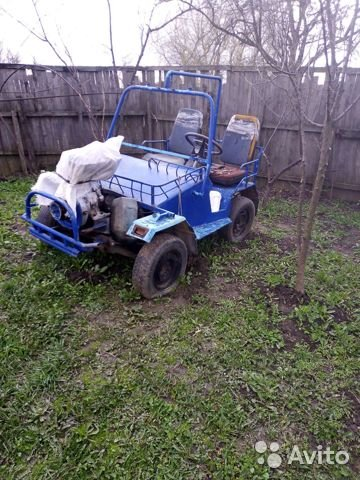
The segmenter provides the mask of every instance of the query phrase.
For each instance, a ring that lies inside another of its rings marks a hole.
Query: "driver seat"
[[[210,178],[213,183],[225,186],[230,186],[239,183],[242,178],[246,175],[246,169],[241,167],[243,164],[253,159],[256,145],[259,137],[260,127],[260,121],[254,116],[241,115],[237,114],[232,117],[226,129],[221,146],[223,151],[220,157],[222,164],[213,164],[210,173]]]
[[[172,153],[177,153],[190,156],[192,152],[193,148],[187,141],[185,138],[186,133],[193,132],[200,133],[203,121],[203,114],[198,110],[187,108],[183,108],[178,111],[177,116],[173,125],[171,133],[166,143],[167,145],[167,150]],[[164,161],[181,165],[185,165],[186,161],[185,159],[164,153],[152,153],[150,152],[142,157],[145,161],[151,159]]]

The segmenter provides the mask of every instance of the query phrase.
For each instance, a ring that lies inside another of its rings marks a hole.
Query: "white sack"
[[[42,191],[50,194],[54,196],[59,186],[63,181],[55,172],[44,172],[39,175],[36,184],[32,188],[33,191]],[[47,206],[51,204],[52,200],[40,195],[36,195],[36,203],[41,206]]]
[[[121,136],[111,138],[104,142],[95,141],[83,147],[65,151],[61,155],[60,159],[56,167],[56,173],[69,183],[73,185],[94,180],[104,180],[110,178],[116,170],[119,164],[121,156],[119,151],[124,137]]]
[[[95,141],[83,147],[65,151],[61,155],[60,159],[56,167],[56,172],[46,172],[41,174],[36,183],[32,189],[46,192],[66,201],[76,216],[76,204],[78,199],[84,196],[98,186],[97,181],[109,179],[115,172],[120,162],[121,156],[119,151],[124,137],[121,136],[111,138],[104,142]],[[52,201],[38,195],[37,202],[40,205],[49,205]]]

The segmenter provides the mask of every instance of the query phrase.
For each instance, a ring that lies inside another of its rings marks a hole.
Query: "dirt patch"
[[[360,249],[360,230],[356,228],[350,228],[347,232],[345,236],[335,242],[332,246],[335,250],[346,255],[352,255],[355,253],[355,249],[358,248]]]
[[[297,306],[301,304],[308,303],[310,299],[307,294],[302,294],[298,292],[293,288],[285,285],[279,285],[275,287],[274,286],[273,291],[281,304],[288,305],[293,307]]]
[[[259,286],[262,293],[268,298],[269,304],[277,303],[280,312],[286,315],[291,314],[296,307],[300,305],[309,303],[310,299],[306,294],[302,295],[297,292],[292,288],[288,286],[282,285],[271,287],[261,284]],[[286,318],[280,325],[280,329],[283,335],[286,350],[290,351],[299,343],[306,343],[312,352],[316,348],[316,344],[312,341],[311,337],[300,329],[294,318]]]
[[[219,304],[219,301],[228,300],[234,300],[244,296],[250,294],[251,289],[243,284],[235,280],[230,283],[225,283],[219,288],[219,279],[220,278],[216,279],[218,285],[216,291],[214,291],[213,299],[215,304]],[[219,299],[219,293],[221,297]]]
[[[346,323],[350,321],[349,315],[343,308],[335,306],[333,310],[333,316],[336,322],[339,323]]]
[[[278,304],[280,312],[287,314],[293,311],[294,308],[302,304],[307,304],[310,300],[307,294],[303,295],[297,292],[294,288],[284,285],[278,285],[274,287],[270,287],[260,283],[259,287],[262,293],[268,297],[272,302],[276,302]]]
[[[349,430],[354,433],[355,438],[359,439],[360,429],[360,399],[356,394],[351,391],[345,391],[345,396],[349,403],[351,407],[351,411],[348,419],[346,425]]]
[[[83,314],[89,324],[95,327],[99,327],[103,330],[104,329],[110,329],[114,326],[119,322],[119,316],[117,312],[107,310],[103,310],[97,313]],[[82,313],[80,309],[79,308],[79,313]]]
[[[180,378],[186,376],[187,372],[187,368],[184,366],[180,364],[175,364],[177,365],[172,366],[167,369],[167,375],[171,378]]]
[[[200,350],[205,353],[210,353],[216,350],[217,346],[216,342],[211,340],[206,340],[200,344]]]
[[[280,326],[283,336],[286,350],[291,351],[297,344],[302,343],[306,343],[309,347],[312,352],[315,348],[315,344],[308,335],[299,329],[294,319],[285,319]]]
[[[171,297],[176,306],[178,303],[182,306],[191,303],[191,300],[194,294],[201,295],[206,295],[208,291],[209,272],[210,268],[208,259],[200,255],[193,259],[191,266],[186,275],[183,284],[178,287]],[[189,278],[189,283],[186,279]]]
[[[255,229],[250,232],[246,238],[245,241],[238,245],[233,246],[241,250],[248,247],[251,241],[255,240],[259,240],[261,243],[265,245],[274,241],[272,237],[268,234],[269,230],[269,228],[257,223]]]
[[[282,220],[275,223],[275,226],[281,230],[286,231],[284,232],[294,233],[295,225],[294,221],[293,219],[289,217],[285,218],[283,216]]]
[[[279,247],[284,253],[294,251],[296,248],[296,239],[293,237],[286,237],[281,239],[276,241],[276,242]]]
[[[67,277],[70,282],[75,283],[88,282],[94,285],[104,282],[106,279],[105,275],[104,275],[90,271],[83,270],[81,271],[72,271],[66,272]]]
[[[20,216],[15,216],[15,221],[13,225],[12,226],[12,230],[18,234],[22,236],[28,234],[28,224],[23,220],[22,220]]]
[[[156,337],[161,335],[164,330],[166,330],[168,323],[167,319],[165,319],[161,316],[154,316],[153,321],[149,323],[144,322],[142,319],[139,319],[137,324],[133,327],[128,330],[128,333],[137,337]]]
[[[101,344],[97,351],[96,356],[100,359],[102,364],[107,365],[112,365],[116,363],[118,356],[113,353],[114,345],[112,342],[106,341]]]
[[[279,239],[275,239],[267,234],[271,228],[257,223],[255,232],[251,232],[247,238],[247,240],[259,239],[264,245],[273,245],[275,242],[283,252],[294,251],[296,248],[296,239],[294,235],[294,227],[291,223],[291,220],[289,220],[289,224],[285,223],[277,223],[276,227],[289,234],[283,238]]]

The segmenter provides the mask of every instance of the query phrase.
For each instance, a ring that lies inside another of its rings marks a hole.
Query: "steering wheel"
[[[200,156],[205,157],[208,149],[209,138],[202,134],[194,132],[189,132],[185,134],[185,138],[189,144],[193,147],[193,154]],[[212,140],[212,144],[215,149],[211,151],[211,155],[220,155],[223,151],[220,144],[214,140]]]

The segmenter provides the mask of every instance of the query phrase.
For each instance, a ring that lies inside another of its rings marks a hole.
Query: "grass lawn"
[[[19,217],[25,193],[32,182],[25,180],[0,182],[0,436],[0,479],[37,479],[205,479],[210,480],[241,479],[360,479],[360,395],[359,372],[360,294],[360,206],[330,201],[321,204],[307,274],[307,296],[301,301],[293,291],[295,271],[295,200],[273,199],[259,214],[253,234],[241,247],[227,244],[215,237],[201,242],[201,253],[175,293],[153,302],[141,299],[131,288],[131,260],[95,254],[74,259],[33,241]],[[349,452],[351,458],[347,465],[286,462],[294,445],[311,453],[319,445]],[[275,470],[258,461],[260,457],[253,445],[258,441],[279,442],[283,464]]]

